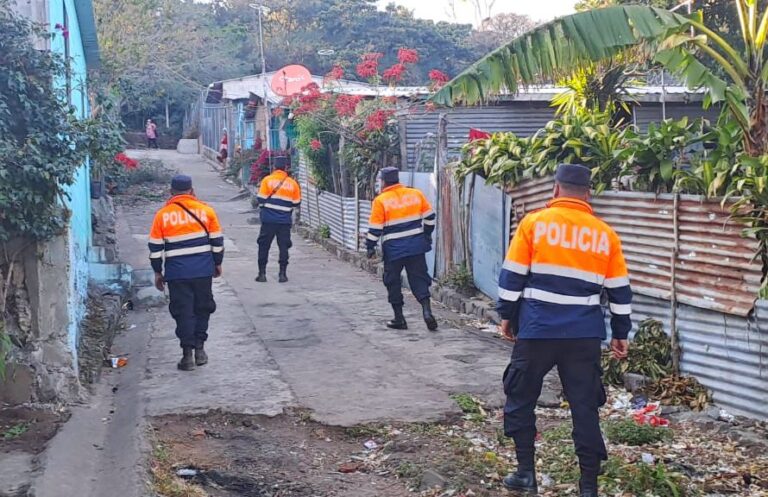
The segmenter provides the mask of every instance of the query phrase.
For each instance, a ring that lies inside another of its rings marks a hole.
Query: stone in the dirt
[[[421,480],[420,490],[423,491],[433,488],[438,487],[445,487],[449,481],[446,478],[434,470],[430,469],[426,469],[422,475]]]
[[[625,389],[630,392],[635,393],[641,391],[653,381],[647,376],[641,374],[631,373],[625,373],[623,378],[624,382]]]
[[[136,292],[134,302],[139,305],[145,307],[152,307],[161,306],[166,304],[166,299],[164,293],[151,286],[139,288]]]
[[[556,408],[561,406],[561,401],[558,396],[555,392],[548,390],[543,390],[538,400],[537,404],[539,407],[552,408]]]

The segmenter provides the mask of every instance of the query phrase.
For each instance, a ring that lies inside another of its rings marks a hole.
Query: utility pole
[[[265,143],[268,150],[271,150],[270,115],[267,96],[268,88],[266,74],[266,65],[264,49],[263,24],[262,16],[267,7],[256,3],[252,3],[248,6],[258,12],[258,27],[261,62],[261,74],[263,94],[263,101],[265,118]]]

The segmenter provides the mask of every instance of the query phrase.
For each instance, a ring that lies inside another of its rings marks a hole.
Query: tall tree
[[[512,13],[502,13],[493,16],[482,21],[478,29],[472,33],[471,42],[477,49],[483,52],[488,52],[520,36],[537,25],[529,16]]]

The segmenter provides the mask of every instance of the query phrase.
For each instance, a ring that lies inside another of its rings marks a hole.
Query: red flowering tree
[[[340,91],[345,86],[337,83],[345,75],[345,68],[335,65],[323,79],[323,89],[313,83],[304,88],[300,93],[283,102],[291,108],[296,120],[298,135],[297,145],[307,160],[314,178],[320,188],[348,197],[353,190],[356,181],[363,199],[372,196],[376,175],[381,167],[400,164],[400,146],[396,115],[399,101],[384,88],[375,97],[345,94]],[[388,68],[382,68],[380,63],[384,57],[384,53],[374,52],[363,54],[354,68],[354,74],[379,88],[380,83],[394,85],[403,80],[410,67],[419,61],[418,51],[402,47],[397,53],[397,62]],[[431,71],[430,76],[433,88],[448,81],[448,77],[440,71]]]

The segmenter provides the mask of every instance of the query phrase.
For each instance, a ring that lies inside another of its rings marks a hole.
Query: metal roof
[[[85,56],[86,65],[88,69],[98,69],[100,66],[100,56],[97,32],[93,8],[92,0],[74,0],[75,7]]]

